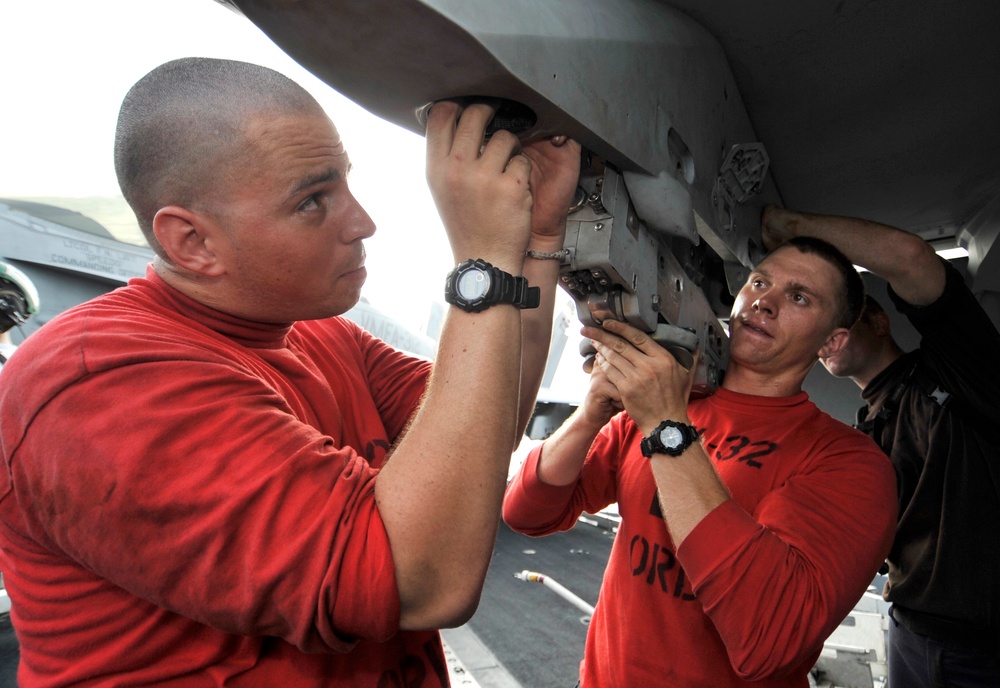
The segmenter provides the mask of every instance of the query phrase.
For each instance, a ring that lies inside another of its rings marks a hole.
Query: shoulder
[[[706,436],[719,444],[750,446],[766,445],[784,456],[794,457],[797,464],[804,468],[831,461],[878,460],[884,456],[872,440],[856,429],[834,418],[816,406],[804,392],[790,397],[757,397],[738,394],[724,389],[710,397],[692,402],[689,406],[689,415],[697,427],[704,428]]]
[[[328,319],[298,322],[293,327],[289,342],[292,347],[306,352],[313,361],[321,365],[346,365],[357,370],[364,370],[372,382],[379,380],[425,380],[430,371],[432,365],[429,359],[412,355],[394,347],[366,330],[358,324],[343,316],[338,316]]]
[[[298,347],[306,347],[318,352],[325,351],[340,358],[348,357],[363,358],[374,356],[400,354],[397,350],[356,323],[342,315],[324,319],[296,322],[292,327],[291,339]]]
[[[10,367],[13,371],[24,367],[31,376],[41,367],[63,369],[83,366],[84,349],[94,333],[103,330],[105,323],[119,330],[127,329],[132,318],[112,317],[112,309],[105,305],[113,296],[106,294],[62,312],[28,337],[20,346],[20,354]],[[104,338],[98,337],[99,342]]]
[[[840,473],[846,476],[867,476],[867,480],[887,488],[895,483],[894,473],[890,459],[868,435],[830,416],[824,412],[818,411],[809,440],[813,448],[809,463],[814,471],[829,473]]]
[[[164,361],[205,359],[224,363],[233,359],[221,338],[183,316],[147,299],[130,284],[74,307],[58,315],[27,338],[5,371],[5,387],[26,401],[23,405],[40,404],[78,382],[111,370]]]

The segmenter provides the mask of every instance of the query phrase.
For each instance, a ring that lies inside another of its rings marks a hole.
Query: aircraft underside
[[[593,324],[611,316],[658,334],[665,344],[703,349],[699,385],[715,386],[725,366],[728,343],[719,319],[728,316],[731,292],[761,255],[758,217],[763,204],[774,203],[807,211],[864,217],[907,229],[943,246],[966,246],[975,290],[995,303],[1000,275],[993,246],[1000,223],[1000,97],[1000,59],[992,45],[1000,25],[1000,5],[972,0],[955,2],[814,0],[802,3],[743,3],[730,0],[577,0],[573,2],[430,0],[217,0],[242,12],[288,54],[340,92],[381,117],[413,131],[422,132],[421,112],[429,104],[445,98],[488,97],[501,99],[501,124],[526,140],[559,133],[579,139],[587,152],[578,202],[569,217],[562,285],[574,298],[581,321]]]

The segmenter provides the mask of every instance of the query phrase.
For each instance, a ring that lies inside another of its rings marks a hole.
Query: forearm
[[[580,145],[559,136],[526,144],[522,150],[533,162],[531,179],[532,197],[532,230],[527,248],[532,251],[551,254],[563,250],[568,212],[579,179],[580,161]],[[561,259],[524,257],[523,273],[531,285],[541,288],[541,308],[522,312],[522,338],[521,390],[518,431],[519,438],[530,418],[547,361],[550,342],[555,294],[558,282]]]
[[[598,452],[587,465],[590,472],[589,480],[584,480],[583,467],[601,427],[588,425],[578,411],[539,448],[530,453],[521,469],[508,486],[504,501],[504,519],[515,531],[534,536],[570,529],[583,511],[595,511],[612,502],[614,489],[607,475],[607,468],[604,462],[609,452]]]
[[[474,609],[490,558],[516,425],[514,410],[518,392],[518,379],[509,373],[519,362],[518,338],[510,346],[511,333],[519,332],[519,313],[512,306],[497,306],[476,314],[451,309],[442,332],[438,353],[423,404],[378,479],[374,493],[390,540],[401,602],[401,628],[432,628],[463,622]],[[455,577],[454,571],[461,570],[466,575]]]
[[[476,608],[493,547],[511,452],[518,440],[521,381],[521,311],[509,305],[498,305],[474,314],[453,307],[447,317],[424,402],[375,484],[375,494],[390,542],[401,605],[401,629],[432,628],[464,623]],[[549,154],[536,161],[527,156],[514,134],[500,129],[484,143],[484,130],[494,111],[488,105],[439,102],[427,114],[427,177],[456,261],[480,258],[513,275],[522,274],[527,243],[535,228],[552,228],[565,214],[568,182],[576,182],[569,156]],[[548,203],[543,203],[546,176],[561,181]]]
[[[578,409],[557,431],[545,441],[541,457],[538,464],[537,476],[544,484],[562,486],[574,483],[579,479],[581,468],[593,442],[603,425],[588,420],[582,409]]]
[[[389,540],[400,601],[401,629],[433,628],[461,624],[469,618],[478,604],[499,520],[501,499],[517,425],[519,376],[515,374],[521,359],[520,312],[510,304],[498,304],[474,314],[452,306],[445,321],[423,403],[376,480],[375,496]],[[429,111],[427,123],[427,178],[456,262],[479,258],[512,275],[521,274],[532,219],[531,160],[518,153],[519,143],[511,133],[499,130],[484,144],[484,129],[494,111],[487,105],[440,102]],[[467,575],[454,576],[456,569]]]
[[[518,440],[524,432],[531,417],[548,360],[551,338],[554,309],[560,266],[560,260],[525,258],[523,272],[531,286],[538,286],[541,291],[539,308],[521,311],[521,363],[520,376],[521,380],[517,434]]]
[[[874,533],[861,536],[865,539],[860,547],[829,520],[820,524],[816,518],[801,517],[807,537],[792,539],[778,527],[762,524],[731,500],[713,512],[678,550],[677,558],[691,578],[693,589],[723,641],[734,669],[746,680],[759,680],[782,674],[799,665],[816,652],[861,595],[878,569],[877,553],[863,566],[857,562],[874,551],[871,542],[885,543],[881,555],[888,551],[888,542],[878,530],[884,527],[880,520],[874,521]]]
[[[852,263],[863,267],[887,280],[899,296],[913,305],[927,305],[939,297],[944,287],[944,270],[932,247],[920,237],[893,227],[866,220],[846,217],[814,215],[769,206],[765,211],[762,220],[766,234],[773,231],[775,238],[795,236],[810,236],[822,239],[836,246]]]
[[[675,457],[661,454],[654,454],[649,461],[656,484],[663,517],[673,542],[678,546],[701,521],[718,506],[729,499],[730,495],[718,477],[700,443],[695,443],[680,455]]]
[[[803,555],[760,524],[731,501],[712,515],[677,552],[678,559],[691,577],[693,589],[724,643],[733,669],[745,680],[762,680],[780,675],[797,666],[818,649],[854,601],[844,607],[844,598],[834,592],[834,582],[827,572],[815,569]]]

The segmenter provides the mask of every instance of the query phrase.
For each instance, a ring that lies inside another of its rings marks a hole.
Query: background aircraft
[[[0,260],[7,261],[28,276],[39,293],[40,309],[21,327],[10,331],[15,345],[64,310],[125,284],[130,278],[144,275],[154,253],[148,246],[130,243],[117,238],[102,225],[86,215],[57,206],[29,201],[0,198]],[[343,315],[398,349],[432,360],[436,351],[436,339],[408,327],[374,307],[363,299]]]

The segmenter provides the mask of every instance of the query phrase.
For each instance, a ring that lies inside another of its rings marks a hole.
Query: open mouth
[[[746,329],[760,336],[772,338],[772,335],[765,329],[747,320],[740,320],[739,322],[741,327]]]

